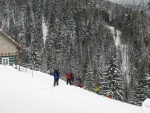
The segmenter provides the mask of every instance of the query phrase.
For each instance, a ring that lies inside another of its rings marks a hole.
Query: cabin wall
[[[18,51],[15,44],[14,44],[6,37],[1,33],[0,34],[0,55],[2,53],[6,54],[4,53],[14,53]]]

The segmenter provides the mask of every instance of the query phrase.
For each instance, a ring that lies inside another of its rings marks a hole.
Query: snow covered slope
[[[19,71],[9,66],[4,66],[0,65],[0,113],[150,113],[140,107],[121,102],[107,98],[85,90],[78,87],[66,85],[65,81],[60,80],[59,82],[59,86],[53,87],[53,77],[50,75],[42,73],[37,71],[33,71],[33,75],[32,77],[32,72],[31,70],[22,68],[22,71]]]

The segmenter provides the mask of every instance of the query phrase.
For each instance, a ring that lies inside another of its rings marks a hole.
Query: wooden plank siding
[[[13,65],[13,64],[17,65],[17,55],[15,55],[13,56],[0,56],[0,64],[2,64],[2,58],[7,58],[8,57],[9,59],[9,65]]]

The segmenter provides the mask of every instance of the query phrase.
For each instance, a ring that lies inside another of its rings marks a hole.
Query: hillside
[[[19,71],[12,67],[0,65],[1,74],[0,75],[0,113],[71,113],[113,113],[147,113],[149,112],[143,109],[143,108],[114,100],[110,99],[106,97],[100,96],[96,94],[74,86],[67,86],[65,82],[61,80],[59,82],[59,86],[55,87],[53,87],[53,77],[50,75],[42,73],[38,71],[32,71],[28,69],[23,68]]]

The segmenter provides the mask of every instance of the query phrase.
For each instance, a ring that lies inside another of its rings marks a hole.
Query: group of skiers
[[[75,77],[73,72],[67,72],[69,73],[64,72],[66,73],[64,74],[66,78],[66,84],[69,85],[67,84],[74,85],[74,80],[75,78],[77,82],[77,86],[81,88],[83,87],[83,82],[80,76]],[[51,71],[50,74],[54,76],[54,86],[59,85],[59,81],[60,73],[56,68],[53,73]],[[96,85],[95,90],[96,93],[99,94],[100,90],[101,87],[98,85]],[[108,94],[107,97],[109,98],[113,98],[112,95],[113,94]]]
[[[68,84],[73,85],[74,83],[74,76],[73,72],[69,72],[64,74],[66,78],[66,82],[68,86]],[[54,86],[59,85],[59,81],[60,73],[56,68],[53,73],[51,71],[50,74],[54,76]],[[78,85],[81,89],[83,87],[83,83],[81,78],[82,77],[78,76],[75,78],[77,82],[77,87]]]

